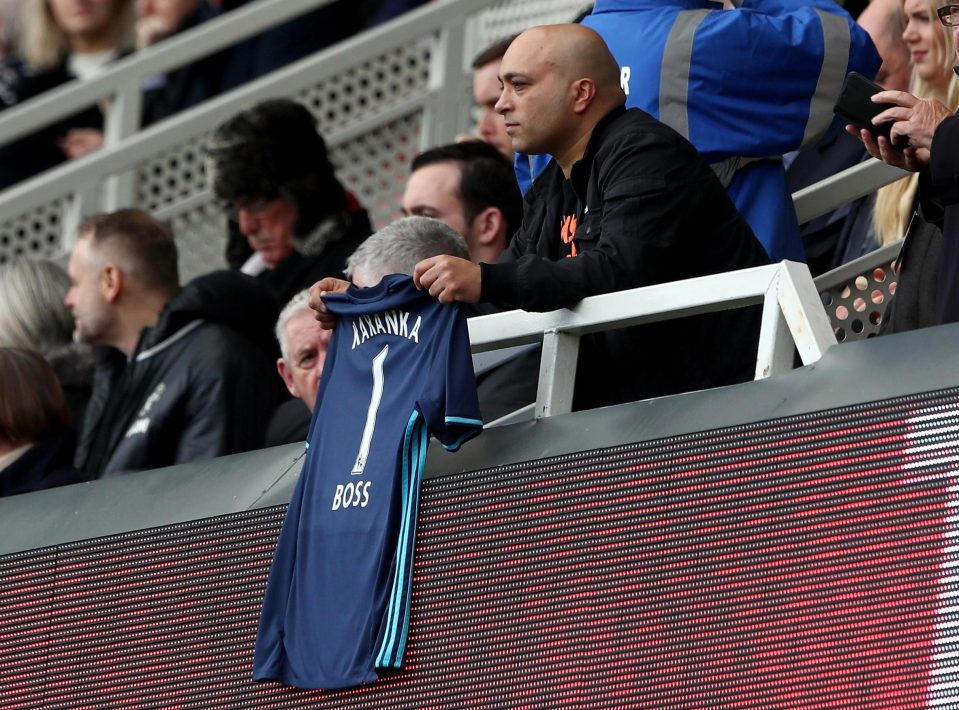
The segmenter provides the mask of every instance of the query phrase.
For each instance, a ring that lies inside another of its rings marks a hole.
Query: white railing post
[[[551,329],[544,333],[535,411],[535,418],[542,418],[571,412],[580,340],[579,336]]]
[[[465,38],[465,18],[461,17],[446,21],[439,33],[431,54],[429,88],[431,96],[425,107],[419,147],[424,150],[430,147],[449,143],[454,140],[459,124],[459,112],[465,96],[462,92],[463,63],[462,50]]]
[[[142,96],[140,82],[132,78],[120,87],[106,113],[104,137],[104,146],[109,147],[120,145],[124,140],[133,135],[139,130],[142,110]],[[135,173],[131,169],[112,176],[106,180],[103,209],[110,212],[130,206],[135,205]]]
[[[759,343],[755,373],[755,379],[764,379],[792,370],[795,348],[793,338],[779,302],[779,288],[780,272],[771,279],[764,295],[763,308]]]
[[[785,261],[780,264],[780,268],[777,280],[779,304],[785,319],[793,336],[797,350],[804,365],[812,364],[820,359],[827,349],[838,343],[818,292],[807,267],[796,262]]]

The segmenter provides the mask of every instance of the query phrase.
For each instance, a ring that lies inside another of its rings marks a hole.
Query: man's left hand
[[[413,276],[416,288],[425,289],[442,303],[447,304],[456,301],[474,303],[479,302],[481,291],[481,273],[479,265],[465,259],[446,255],[425,259],[416,265]]]

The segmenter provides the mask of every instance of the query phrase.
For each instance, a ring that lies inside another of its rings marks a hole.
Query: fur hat
[[[212,189],[218,199],[229,204],[245,201],[266,200],[282,197],[290,201],[297,211],[295,230],[297,237],[309,233],[324,216],[344,210],[346,204],[345,191],[335,176],[323,138],[317,131],[314,115],[300,103],[286,99],[271,99],[263,102],[230,118],[216,129],[205,150]]]

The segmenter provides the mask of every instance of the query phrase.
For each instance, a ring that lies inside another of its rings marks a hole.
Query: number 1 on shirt
[[[374,358],[372,364],[373,386],[365,425],[359,451],[351,475],[361,475],[364,469],[376,423],[376,418],[382,395],[384,384],[384,364],[389,348],[388,343]]]

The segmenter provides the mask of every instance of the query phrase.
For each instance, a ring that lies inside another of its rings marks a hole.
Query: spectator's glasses
[[[937,9],[937,13],[942,24],[950,27],[959,26],[959,5],[955,4],[949,4]]]

